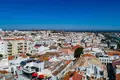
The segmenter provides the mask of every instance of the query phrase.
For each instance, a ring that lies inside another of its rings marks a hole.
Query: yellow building
[[[6,38],[8,39],[3,39],[8,42],[7,45],[7,50],[8,54],[12,54],[25,53],[29,53],[29,41],[28,41],[23,38]]]

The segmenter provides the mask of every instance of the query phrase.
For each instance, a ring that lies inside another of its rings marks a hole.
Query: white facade
[[[110,47],[114,47],[114,49],[117,49],[117,43],[111,42],[110,45]]]
[[[102,56],[104,57],[99,57],[99,60],[103,63],[107,64],[108,63],[112,63],[112,60],[119,59],[120,57],[120,56]]]
[[[1,54],[5,57],[7,57],[7,42],[2,40],[0,42],[0,54]]]
[[[31,63],[28,63],[23,67],[23,71],[27,73],[37,72],[35,70],[31,69],[31,67],[35,67],[39,69],[39,73],[40,72],[44,69],[44,62],[38,62],[40,63],[33,62],[29,62]],[[28,67],[28,68],[25,67],[29,66]]]
[[[6,38],[8,39],[4,39],[3,43],[4,42],[4,45],[2,45],[2,43],[0,43],[1,47],[0,48],[4,47],[4,49],[6,52],[6,54],[12,54],[25,53],[30,53],[31,51],[31,41],[28,41],[22,38],[17,38],[19,39],[15,38]],[[17,39],[17,40],[16,41],[16,39]],[[4,53],[5,53],[5,52],[4,51]]]
[[[112,63],[112,59],[111,61],[110,57],[99,57],[99,59],[102,63],[107,64],[108,63]]]
[[[8,70],[9,66],[8,60],[7,59],[3,59],[1,60],[0,61],[0,70]]]
[[[20,66],[21,61],[27,60],[29,58],[24,58],[18,57],[18,58],[14,60],[10,60],[8,61],[9,65],[9,70],[11,73],[13,69],[14,74],[17,69],[17,66]]]

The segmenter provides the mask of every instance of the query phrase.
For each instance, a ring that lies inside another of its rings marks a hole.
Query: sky
[[[118,0],[0,0],[0,28],[5,29],[50,29],[75,30],[120,30],[120,1]]]

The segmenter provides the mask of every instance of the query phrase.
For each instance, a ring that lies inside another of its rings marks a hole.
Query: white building
[[[1,55],[2,53],[3,57],[7,57],[7,42],[2,40],[0,40],[0,53]]]
[[[30,63],[26,63],[25,67],[24,65],[22,70],[23,74],[28,74],[29,75],[35,72],[42,72],[44,69],[44,62],[28,62]]]
[[[23,38],[20,37],[19,38],[4,38],[3,40],[4,40],[4,47],[6,52],[6,54],[15,54],[15,55],[19,53],[28,53],[31,52],[30,49],[32,48],[30,47],[31,46],[31,41],[29,41]],[[2,44],[2,43],[1,43]],[[2,45],[3,46],[3,45]]]
[[[109,56],[102,56],[104,57],[99,57],[99,60],[103,63],[107,65],[107,63],[112,63],[112,61]]]

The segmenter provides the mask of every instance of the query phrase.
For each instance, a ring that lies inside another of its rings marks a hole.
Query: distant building
[[[114,42],[110,42],[109,47],[112,49],[117,49],[119,47],[117,46],[118,44]]]

